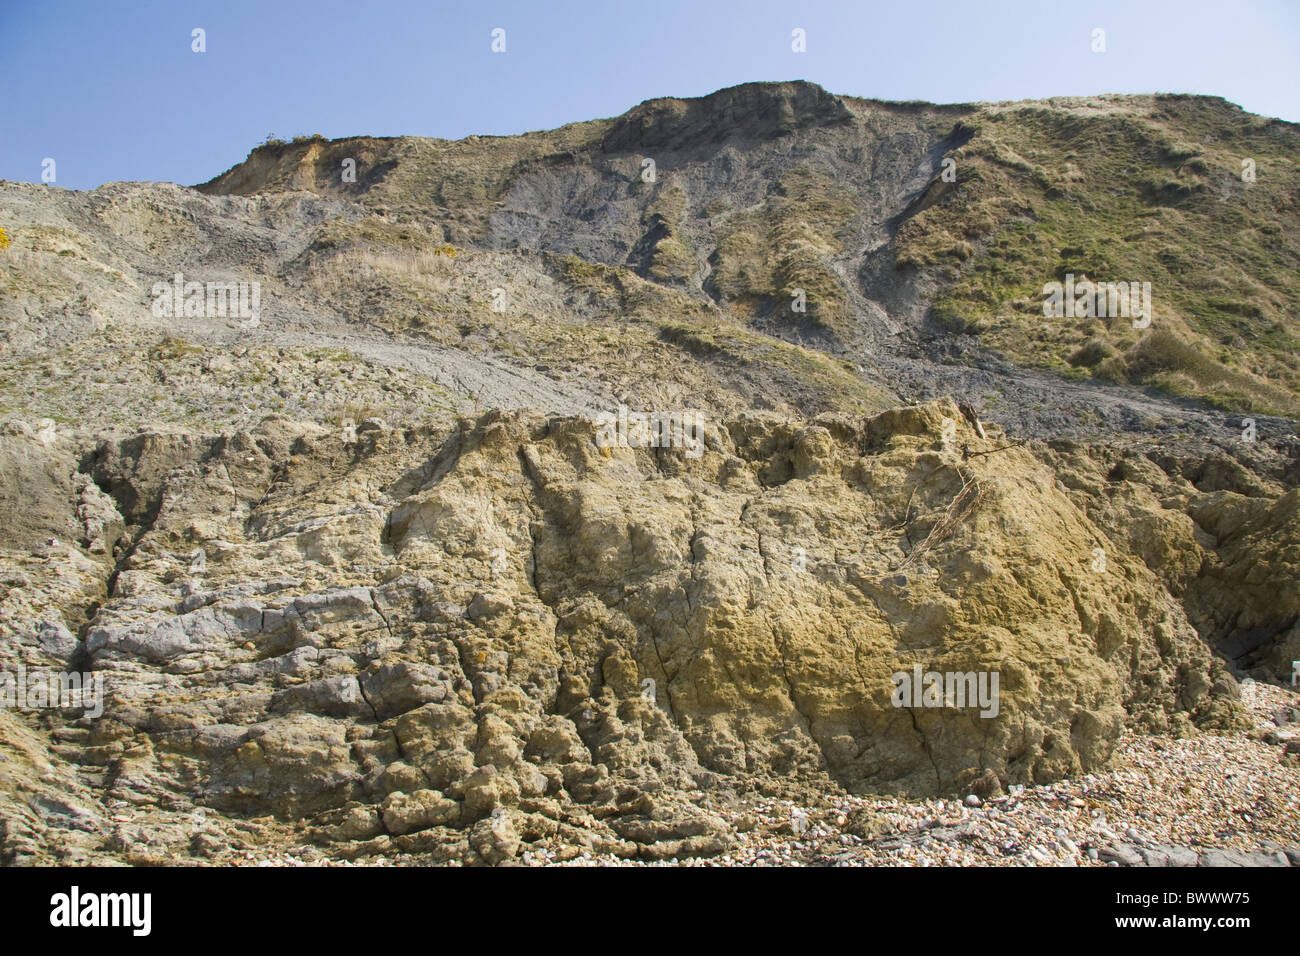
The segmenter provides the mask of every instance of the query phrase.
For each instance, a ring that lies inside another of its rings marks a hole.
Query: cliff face
[[[1118,504],[1087,484],[1106,464],[1078,451],[1060,473],[989,423],[982,439],[951,403],[938,402],[861,419],[832,414],[799,424],[759,416],[705,424],[702,450],[601,447],[592,420],[496,411],[447,431],[363,423],[352,437],[279,418],[223,439],[154,434],[102,441],[77,464],[66,442],[47,447],[20,433],[4,438],[7,461],[23,462],[29,522],[7,528],[6,666],[93,669],[107,688],[102,717],[50,716],[48,760],[79,766],[110,800],[171,802],[313,826],[318,839],[344,842],[428,832],[399,846],[446,851],[502,807],[526,834],[577,826],[584,842],[620,854],[713,852],[729,843],[725,826],[680,800],[683,793],[726,786],[792,790],[807,786],[916,795],[961,793],[991,774],[1001,785],[1050,782],[1103,767],[1124,726],[1171,733],[1234,726],[1235,682],[1187,617],[1199,614],[1210,637],[1229,602],[1274,628],[1289,610],[1273,601],[1267,614],[1223,579],[1241,574],[1241,545],[1222,546],[1197,523],[1242,521],[1258,556],[1249,574],[1278,582],[1294,577],[1294,491],[1279,499],[1199,489],[1182,477],[1117,478],[1115,470],[1155,468],[1144,456],[1124,456],[1103,480],[1138,489]],[[896,673],[998,674],[997,701],[895,702]],[[43,858],[61,821],[9,818],[13,845]],[[1148,482],[1184,499],[1185,513],[1142,502]],[[57,607],[89,616],[80,642],[63,628]],[[12,811],[45,785],[11,780]],[[94,785],[82,777],[78,812],[93,815]],[[647,792],[673,807],[655,815],[638,799]]]
[[[496,864],[543,840],[647,859],[721,852],[737,838],[713,797],[834,791],[916,798],[1048,783],[1104,769],[1124,730],[1191,736],[1241,727],[1237,675],[1284,680],[1300,653],[1300,442],[1286,413],[1295,385],[1272,355],[1290,341],[1292,283],[1269,270],[1295,251],[1284,237],[1250,260],[1251,291],[1237,295],[1219,272],[1215,314],[1158,310],[1150,338],[1122,322],[1024,321],[1027,275],[1040,286],[1065,267],[1107,276],[1168,259],[1164,303],[1195,302],[1201,279],[1178,266],[1208,230],[1209,202],[1252,209],[1261,236],[1293,214],[1294,131],[1210,100],[1154,96],[957,107],[864,102],[796,83],[746,85],[695,101],[652,100],[622,116],[514,138],[313,140],[257,148],[246,163],[193,190],[167,184],[112,184],[86,194],[0,184],[0,221],[14,240],[0,270],[0,673],[87,672],[103,682],[102,715],[82,707],[0,708],[0,859],[162,862],[317,842],[334,858],[397,851]],[[1112,159],[1128,148],[1154,177],[1181,145],[1204,145],[1170,173],[1190,191],[1156,190],[1139,238],[1107,211]],[[700,445],[611,444],[599,420],[620,409],[701,416]],[[159,307],[178,283],[258,283],[260,313]],[[1270,160],[1268,182],[1244,193],[1217,168],[1239,140]],[[966,675],[996,699],[953,701],[922,693],[925,674]],[[1023,230],[1069,228],[1058,203],[1095,213],[1086,247]],[[1241,343],[1200,361],[1224,314]],[[1213,398],[1233,413],[1136,386],[1147,382]]]
[[[1297,219],[1300,214],[1300,132],[1294,124],[1252,116],[1218,98],[1186,96],[1110,96],[962,106],[886,103],[835,96],[810,83],[746,84],[694,100],[652,99],[616,119],[579,123],[549,132],[448,142],[410,138],[313,141],[256,149],[247,162],[196,188],[214,195],[307,190],[440,227],[451,242],[570,254],[668,285],[772,335],[806,340],[850,358],[968,335],[1014,362],[1089,381],[1150,385],[1235,411],[1298,414],[1300,379],[1290,356],[1300,343]],[[1154,324],[1135,328],[1129,316],[1043,320],[1043,286],[1069,276],[1096,282],[1151,283]],[[342,163],[356,161],[356,182],[342,182]],[[807,312],[793,314],[789,304],[801,288]]]

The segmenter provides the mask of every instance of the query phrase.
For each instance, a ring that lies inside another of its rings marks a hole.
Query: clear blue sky
[[[5,87],[0,116],[0,179],[39,181],[44,156],[57,160],[57,187],[88,188],[114,180],[168,180],[191,185],[208,179],[243,159],[268,134],[465,136],[472,133],[509,134],[619,113],[656,95],[695,96],[747,81],[807,78],[834,92],[876,98],[968,102],[1116,92],[1188,92],[1220,95],[1254,112],[1300,122],[1300,3],[1295,0],[1065,3],[1049,0],[995,2],[806,0],[586,0],[579,2],[296,0],[0,0],[0,71]],[[807,30],[807,53],[791,52],[791,29]],[[490,32],[505,28],[507,53],[492,54]],[[206,29],[206,53],[191,52],[191,29]],[[1091,52],[1091,31],[1106,30],[1106,53]]]

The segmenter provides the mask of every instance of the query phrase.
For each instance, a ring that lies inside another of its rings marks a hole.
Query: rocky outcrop
[[[54,722],[60,760],[101,769],[106,795],[130,802],[163,798],[239,816],[308,822],[319,841],[346,841],[362,853],[402,845],[500,863],[533,835],[568,827],[587,844],[627,856],[719,852],[727,831],[681,795],[700,789],[789,786],[803,779],[858,792],[934,795],[1058,779],[1103,766],[1125,725],[1178,733],[1231,722],[1234,683],[1163,582],[1183,574],[1138,539],[1114,534],[1035,454],[988,423],[982,439],[953,403],[938,402],[863,419],[834,414],[801,423],[754,415],[706,425],[698,458],[679,448],[602,447],[592,420],[494,412],[445,432],[369,424],[352,435],[271,418],[255,431],[216,439],[150,434],[99,442],[81,465],[112,506],[102,525],[128,529],[114,566],[53,554],[2,600],[6,660],[35,666],[84,661],[106,682],[105,715],[91,722],[70,712]],[[997,708],[920,698],[896,707],[894,674],[923,671],[998,674]],[[38,627],[76,575],[109,589],[71,647]],[[76,482],[56,477],[28,486],[44,514],[74,507]],[[11,549],[33,528],[6,531]],[[25,455],[58,455],[35,443]]]
[[[1289,680],[1294,661],[1300,658],[1300,643],[1295,628],[1300,618],[1300,594],[1286,583],[1300,579],[1300,495],[1286,473],[1269,475],[1269,470],[1255,467],[1245,450],[1239,452],[1246,463],[1220,453],[1197,456],[1108,451],[1095,455],[1070,442],[1055,442],[1047,455],[1073,498],[1108,534],[1121,540],[1161,579],[1169,591],[1181,600],[1194,627],[1224,659],[1262,679]]]

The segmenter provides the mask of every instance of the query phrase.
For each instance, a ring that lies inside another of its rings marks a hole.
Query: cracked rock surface
[[[3,833],[11,860],[150,853],[128,834],[104,839],[107,801],[259,821],[260,840],[314,840],[346,856],[391,849],[493,864],[512,859],[531,842],[556,837],[620,858],[654,859],[723,853],[736,832],[689,794],[812,788],[921,797],[965,794],[987,777],[998,786],[1047,784],[1104,767],[1125,728],[1177,734],[1237,726],[1236,683],[1160,578],[1169,568],[1132,552],[1046,464],[1056,452],[1019,445],[991,424],[981,439],[951,403],[938,402],[864,418],[833,414],[800,424],[753,416],[708,425],[698,459],[679,449],[600,448],[591,420],[497,411],[446,429],[394,429],[369,421],[352,437],[276,417],[235,435],[145,434],[77,448],[75,435],[48,447],[17,433],[3,437],[5,454],[25,460],[33,506],[2,532],[19,573],[0,602],[7,665],[88,667],[105,681],[103,717],[46,711],[47,747],[17,713],[3,713],[29,774],[8,771]],[[978,707],[893,706],[893,673],[926,670],[1000,673],[998,714],[982,718]],[[61,774],[68,782],[59,802],[13,800]],[[1266,529],[1283,500],[1243,512]],[[1189,511],[1209,496],[1178,478]]]

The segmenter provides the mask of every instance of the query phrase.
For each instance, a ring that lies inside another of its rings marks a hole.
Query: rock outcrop
[[[51,532],[112,542],[117,559],[52,546],[0,600],[7,666],[88,667],[105,681],[105,714],[92,722],[70,712],[45,718],[58,745],[43,759],[98,767],[108,797],[134,803],[155,799],[310,828],[318,840],[413,847],[498,863],[535,835],[569,827],[580,842],[632,856],[716,852],[726,845],[724,828],[681,796],[697,790],[818,786],[923,796],[1059,779],[1103,766],[1124,726],[1178,733],[1232,724],[1235,683],[1173,596],[1190,571],[1161,558],[1186,523],[1131,503],[1126,519],[1107,527],[1109,503],[1061,484],[1040,455],[987,423],[982,439],[952,403],[937,402],[860,419],[835,413],[800,423],[753,415],[706,425],[698,458],[679,448],[601,447],[596,422],[527,412],[493,412],[444,432],[366,422],[352,436],[274,418],[252,431],[217,437],[156,433],[100,442],[74,465],[68,451],[10,435],[7,454],[28,457],[28,519],[3,531],[11,556]],[[999,674],[997,710],[919,700],[895,706],[893,674],[924,671]],[[58,817],[6,816],[10,845],[50,845]],[[90,615],[54,623],[81,636],[70,647],[39,628],[60,606]],[[76,476],[93,478],[93,517],[74,527],[88,494]],[[1257,510],[1262,534],[1287,500]]]

